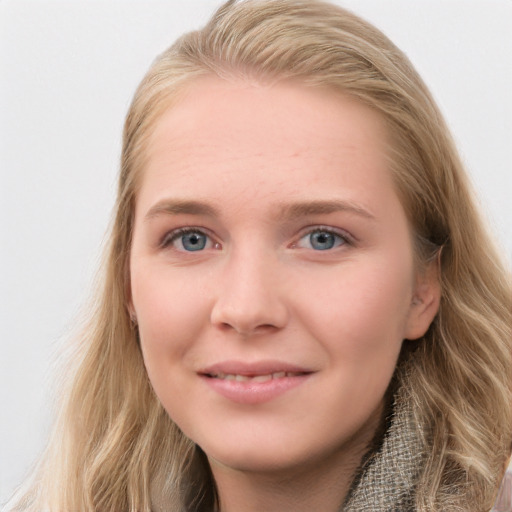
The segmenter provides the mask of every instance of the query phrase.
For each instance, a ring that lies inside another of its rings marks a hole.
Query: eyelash
[[[181,237],[188,234],[197,234],[205,236],[207,239],[211,240],[215,247],[221,245],[212,241],[212,237],[202,228],[190,227],[183,227],[171,231],[165,234],[160,243],[159,246],[162,250],[168,248],[176,241]],[[192,251],[183,251],[186,252],[194,252]]]
[[[330,227],[322,226],[313,226],[303,230],[297,241],[290,245],[291,248],[301,248],[299,245],[300,241],[308,236],[310,237],[316,233],[326,233],[335,237],[340,241],[336,246],[323,249],[324,251],[329,251],[338,247],[347,245],[351,246],[354,245],[354,240],[349,234],[344,231],[337,230]],[[213,244],[213,248],[220,249],[220,244],[213,241],[213,239],[204,228],[192,227],[182,227],[166,233],[159,244],[160,249],[167,249],[175,242],[185,235],[190,234],[197,234],[206,237]],[[195,252],[193,251],[181,250],[181,252]],[[323,251],[320,248],[316,251]],[[198,250],[202,251],[204,247]]]
[[[347,245],[350,246],[354,245],[354,239],[346,232],[342,230],[338,230],[331,227],[323,226],[315,226],[304,229],[297,242],[292,243],[292,248],[300,248],[299,245],[300,241],[309,236],[310,238],[316,233],[326,233],[333,236],[337,238],[340,243],[334,247],[330,247],[323,250],[327,251],[338,248],[338,247]],[[317,251],[321,251],[319,248]]]

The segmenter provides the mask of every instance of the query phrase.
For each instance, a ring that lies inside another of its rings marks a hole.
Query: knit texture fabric
[[[390,424],[379,447],[368,457],[354,483],[340,512],[411,512],[415,511],[414,498],[415,483],[421,469],[424,457],[410,402],[399,393],[395,398],[393,411]]]

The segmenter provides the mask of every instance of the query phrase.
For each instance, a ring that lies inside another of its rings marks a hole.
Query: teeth
[[[227,380],[229,381],[234,380],[240,382],[245,382],[249,381],[258,382],[264,382],[268,381],[272,379],[277,379],[287,377],[292,377],[297,376],[302,374],[299,372],[286,372],[282,371],[280,372],[275,372],[271,374],[266,374],[250,376],[245,375],[233,374],[228,374],[220,373],[211,375],[211,377],[223,380]]]
[[[272,379],[274,377],[270,374],[266,374],[268,375],[261,375],[253,377],[252,380],[255,382],[265,382]]]

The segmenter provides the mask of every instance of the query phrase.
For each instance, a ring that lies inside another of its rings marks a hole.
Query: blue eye
[[[189,232],[181,236],[181,243],[184,249],[188,251],[199,251],[204,249],[206,245],[207,239],[206,235],[198,232]]]
[[[172,246],[179,251],[193,252],[200,251],[213,246],[212,242],[209,236],[202,232],[196,229],[180,229],[173,232],[166,236],[162,244],[163,247]]]
[[[325,229],[317,229],[302,237],[297,245],[302,248],[311,248],[317,251],[324,251],[332,249],[347,243],[347,239],[341,235]]]

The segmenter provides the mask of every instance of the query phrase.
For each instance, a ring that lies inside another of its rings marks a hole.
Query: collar
[[[420,434],[415,423],[412,403],[399,391],[395,396],[389,425],[378,447],[370,451],[365,460],[340,511],[347,512],[409,512],[414,511],[414,495],[415,483],[421,470],[424,458]]]

